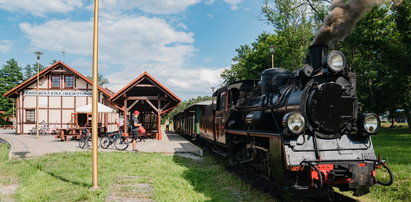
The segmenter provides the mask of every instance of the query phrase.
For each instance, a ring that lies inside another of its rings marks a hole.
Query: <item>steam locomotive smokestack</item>
[[[310,66],[313,67],[313,71],[314,73],[319,72],[322,66],[322,59],[327,53],[328,47],[324,45],[311,45],[309,48],[309,56]]]
[[[312,41],[312,45],[326,45],[333,44],[338,41],[343,39],[349,34],[350,34],[361,17],[375,6],[383,2],[385,0],[333,0],[330,6],[329,11],[329,15],[324,19],[324,23],[317,33],[313,42]],[[399,1],[397,0],[397,4]]]

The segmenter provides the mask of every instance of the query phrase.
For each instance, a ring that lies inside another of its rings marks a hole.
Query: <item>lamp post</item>
[[[270,45],[269,48],[272,58],[272,68],[274,68],[274,58],[275,46],[274,45]]]
[[[98,102],[98,27],[99,5],[99,0],[94,0],[94,12],[93,45],[92,71],[92,189],[98,189],[98,121],[98,106],[97,108]]]
[[[39,92],[39,63],[40,57],[43,53],[39,51],[37,51],[33,53],[36,55],[37,59],[37,78],[36,95],[36,113],[35,111],[36,117],[36,138],[40,137],[39,136],[39,118],[39,100],[38,96]]]

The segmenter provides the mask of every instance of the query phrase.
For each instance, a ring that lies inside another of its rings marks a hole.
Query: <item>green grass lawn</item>
[[[18,201],[104,201],[112,186],[120,178],[124,176],[140,176],[141,183],[150,182],[154,192],[153,199],[157,201],[266,201],[271,199],[269,195],[256,191],[235,176],[225,171],[221,164],[215,162],[214,158],[205,156],[203,160],[198,161],[182,157],[157,154],[153,153],[107,152],[99,153],[99,184],[101,189],[94,191],[90,191],[91,181],[91,152],[56,154],[50,155],[35,159],[6,161],[8,149],[5,145],[0,145],[0,167],[2,171],[0,175],[12,177],[18,181],[19,187],[15,196]],[[10,183],[9,181],[0,181],[0,185]]]
[[[371,193],[364,197],[370,199],[373,201],[377,200],[380,201],[411,201],[411,135],[408,128],[402,127],[400,128],[382,128],[378,135],[372,137],[374,147],[376,154],[380,154],[381,158],[386,160],[394,175],[394,184],[388,187],[380,186],[375,186],[371,188]],[[388,175],[383,169],[377,170],[377,179],[387,179],[384,181],[388,181]]]
[[[206,154],[203,160],[199,161],[177,156],[170,156],[153,153],[107,152],[99,153],[99,184],[102,189],[91,191],[91,152],[69,153],[48,155],[37,159],[7,161],[8,149],[6,145],[0,143],[0,185],[20,184],[15,197],[18,201],[104,201],[113,184],[118,183],[118,179],[124,176],[140,176],[141,183],[149,182],[154,189],[153,199],[157,201],[267,201],[272,200],[270,196],[255,190],[243,182],[236,176],[225,171],[218,159],[212,155]],[[375,186],[371,188],[371,193],[357,199],[364,201],[411,201],[411,135],[406,128],[396,128],[386,129],[382,128],[378,135],[372,137],[376,154],[381,154],[381,158],[387,161],[395,176],[395,182],[391,187]],[[381,169],[377,173],[379,179],[388,179],[388,175]]]

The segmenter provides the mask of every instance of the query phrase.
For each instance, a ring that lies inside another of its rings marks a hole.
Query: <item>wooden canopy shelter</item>
[[[163,85],[146,72],[145,72],[131,82],[111,97],[111,101],[115,103],[122,109],[124,116],[124,131],[127,131],[127,121],[129,120],[128,116],[135,110],[140,111],[140,119],[143,126],[147,131],[149,133],[155,133],[158,140],[162,140],[161,125],[161,116],[172,109],[180,103],[182,100]]]

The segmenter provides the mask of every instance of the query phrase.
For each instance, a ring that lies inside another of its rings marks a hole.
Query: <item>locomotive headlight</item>
[[[366,114],[363,119],[363,127],[366,132],[371,134],[375,134],[378,130],[380,126],[380,119],[376,114],[372,114]]]
[[[287,128],[290,132],[297,135],[303,132],[305,128],[305,120],[301,113],[297,112],[288,112],[283,118],[283,126]]]
[[[336,50],[329,52],[327,59],[327,63],[329,67],[332,71],[338,73],[336,72],[341,72],[346,66],[346,59],[343,53],[339,51],[334,51]]]

